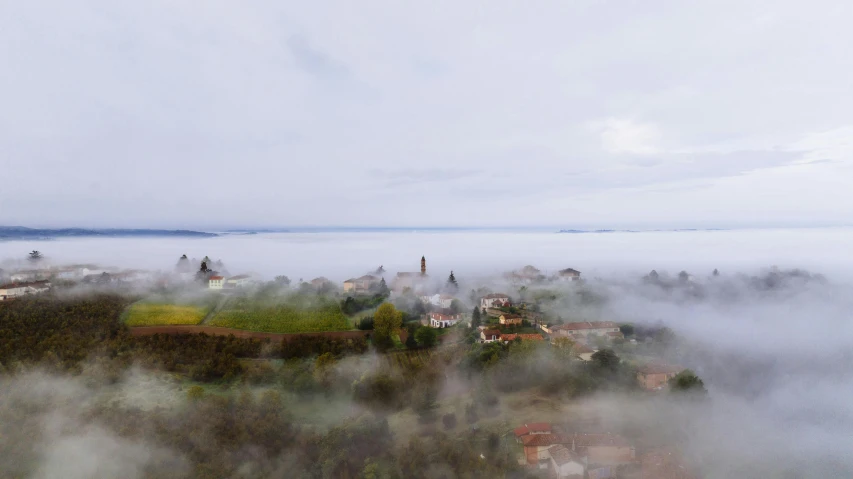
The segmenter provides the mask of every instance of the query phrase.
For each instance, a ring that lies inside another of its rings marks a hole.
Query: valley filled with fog
[[[747,477],[825,478],[853,475],[853,402],[853,255],[848,254],[853,235],[850,229],[803,229],[799,230],[761,230],[559,234],[539,232],[438,232],[294,233],[231,235],[201,239],[73,239],[0,243],[0,268],[25,267],[27,252],[39,249],[50,264],[92,263],[108,267],[171,271],[180,256],[221,260],[232,274],[248,273],[267,280],[287,274],[294,282],[324,276],[338,282],[384,267],[389,282],[397,271],[416,271],[422,255],[426,257],[428,274],[441,283],[452,271],[459,282],[461,296],[481,287],[516,293],[502,274],[531,264],[549,275],[567,267],[582,271],[586,289],[598,299],[590,304],[559,300],[549,306],[559,317],[575,321],[609,321],[670,328],[680,339],[658,352],[667,360],[690,368],[702,378],[710,396],[707,402],[682,404],[604,394],[585,399],[584,404],[622,426],[657,429],[670,440],[679,439],[686,455],[710,478]],[[18,383],[16,395],[37,394],[42,375],[27,386]],[[65,442],[48,456],[56,462],[74,449]],[[150,455],[179,461],[160,444]],[[85,396],[78,385],[64,385],[77,397]],[[89,438],[85,448],[94,447],[103,437]],[[646,275],[653,269],[660,274],[653,282]],[[689,281],[678,276],[682,270],[690,274]],[[133,455],[142,445],[131,444]],[[135,369],[134,385],[141,373]]]

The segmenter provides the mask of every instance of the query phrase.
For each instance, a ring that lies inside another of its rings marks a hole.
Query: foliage
[[[355,296],[349,296],[341,301],[341,309],[344,314],[348,315],[352,315],[367,309],[370,309],[378,306],[385,300],[385,296],[379,294],[375,294],[370,296],[365,296],[361,295]]]
[[[289,286],[291,283],[291,281],[287,276],[283,275],[277,275],[279,276],[275,276],[274,280],[276,284],[283,286]]]
[[[459,287],[453,271],[451,271],[446,283],[445,288],[449,293],[454,294],[458,291]]]
[[[691,370],[687,369],[679,373],[669,381],[670,387],[673,392],[678,392],[682,393],[686,392],[691,393],[704,394],[707,392],[704,386],[704,382]]]
[[[621,324],[619,330],[620,328],[621,333],[627,338],[633,335],[635,331],[634,325],[630,324]]]
[[[457,424],[457,420],[455,414],[449,413],[442,416],[442,422],[445,428],[446,429],[450,430],[455,428]]]
[[[390,303],[382,303],[379,307],[374,315],[374,333],[373,340],[375,345],[382,350],[390,348],[393,344],[391,335],[399,329],[402,323],[402,314]]]
[[[360,319],[357,324],[357,328],[360,330],[374,330],[374,318],[371,316],[367,316]]]
[[[299,335],[282,342],[281,351],[282,358],[286,359],[299,358],[330,353],[335,356],[340,356],[346,354],[360,354],[366,352],[368,348],[367,341],[363,338],[336,338],[318,335]]]
[[[193,385],[188,389],[187,394],[187,398],[192,401],[196,401],[204,397],[205,391],[203,387],[199,385]]]
[[[139,302],[129,306],[125,322],[129,326],[177,325],[191,325],[200,323],[204,318],[206,314],[206,309],[198,306]]]
[[[438,337],[437,332],[433,328],[425,326],[420,326],[417,330],[415,334],[415,338],[417,342],[420,346],[428,348],[432,347],[436,345],[438,341]]]
[[[28,254],[28,260],[32,262],[37,262],[44,258],[43,257],[40,251],[36,250],[34,250]]]
[[[615,371],[619,367],[621,360],[611,349],[602,349],[595,352],[591,357],[593,364],[605,370]]]
[[[479,308],[475,306],[472,311],[472,315],[471,326],[474,329],[478,328],[481,324],[481,315],[480,310]]]

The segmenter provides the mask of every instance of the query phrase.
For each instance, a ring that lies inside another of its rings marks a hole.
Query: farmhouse
[[[665,364],[647,364],[638,368],[637,378],[643,388],[649,390],[659,390],[666,386],[669,380],[676,376],[684,368]]]
[[[521,325],[523,321],[521,315],[509,314],[505,313],[500,315],[499,320],[500,324],[505,325]]]
[[[313,287],[318,288],[318,289],[326,286],[331,284],[332,283],[328,278],[322,277],[318,277],[311,280],[310,283]]]
[[[485,296],[481,298],[480,307],[484,309],[487,308],[492,308],[501,307],[505,304],[510,302],[509,296],[505,294],[494,293]]]
[[[23,296],[41,293],[50,290],[50,283],[46,281],[35,281],[33,282],[27,282],[9,283],[0,285],[0,301],[12,299]]]
[[[603,434],[592,434],[577,433],[573,434],[529,434],[521,438],[528,464],[538,464],[541,460],[550,458],[549,449],[556,445],[563,445],[578,457],[583,458],[585,464],[609,465],[628,464],[634,462],[636,458],[636,451],[623,437],[607,433]]]
[[[501,332],[498,330],[485,329],[480,332],[481,342],[488,343],[498,341],[501,339]]]
[[[439,328],[448,327],[452,326],[456,324],[461,320],[461,316],[458,314],[445,314],[438,312],[432,312],[429,314],[430,322],[430,326],[434,328]]]
[[[372,275],[365,275],[358,278],[349,279],[343,283],[343,288],[344,292],[361,293],[367,293],[372,290],[375,286],[379,284],[380,278]]]
[[[248,285],[250,281],[251,277],[248,275],[242,274],[244,275],[239,275],[230,277],[226,280],[225,287],[242,287]]]
[[[211,276],[208,280],[208,285],[209,289],[214,289],[219,290],[223,289],[225,282],[225,278],[222,276]]]
[[[522,442],[522,437],[532,434],[550,434],[552,430],[551,424],[547,423],[528,423],[530,424],[525,424],[513,430],[514,433],[518,442]]]
[[[557,279],[564,281],[575,281],[580,280],[581,272],[571,268],[565,268],[567,269],[560,270],[557,274]]]
[[[551,461],[550,468],[554,476],[561,479],[583,479],[585,470],[585,467],[580,457],[563,445],[556,445],[548,448],[548,453]]]

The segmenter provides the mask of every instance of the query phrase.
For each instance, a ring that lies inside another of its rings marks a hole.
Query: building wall
[[[343,290],[344,292],[348,292],[352,291],[355,287],[355,284],[352,282],[344,282],[343,285]]]
[[[481,298],[481,308],[492,308],[505,302],[510,298],[506,297],[504,298]]]
[[[582,464],[575,462],[569,462],[561,466],[557,466],[556,461],[555,463],[552,458],[552,465],[559,478],[560,477],[568,477],[572,475],[578,475],[582,477],[584,476],[585,468]]]
[[[654,390],[666,385],[669,380],[677,374],[673,373],[663,373],[645,374],[641,373],[637,375],[641,384],[645,389]]]
[[[223,289],[223,286],[224,280],[209,280],[209,288],[212,289]]]

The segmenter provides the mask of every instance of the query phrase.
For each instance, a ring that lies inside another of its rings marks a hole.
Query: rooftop
[[[482,299],[502,299],[509,298],[509,296],[505,294],[497,293],[493,293],[482,297],[484,298]]]
[[[667,364],[663,363],[650,363],[638,367],[638,372],[642,374],[675,374],[682,371],[684,368],[677,366]]]
[[[559,466],[561,466],[570,462],[577,462],[577,456],[573,453],[569,449],[562,445],[556,445],[549,448],[548,451],[555,463]]]
[[[620,328],[617,323],[610,321],[599,321],[597,322],[574,322],[556,326],[551,329],[564,330],[576,330],[599,329],[607,329]]]

